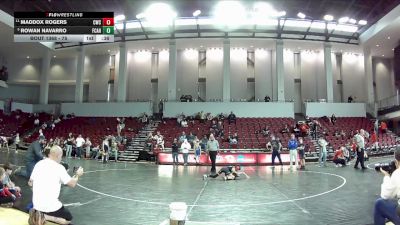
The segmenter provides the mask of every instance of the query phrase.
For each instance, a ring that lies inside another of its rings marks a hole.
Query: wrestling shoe
[[[208,176],[205,174],[203,176],[203,180],[205,180]]]

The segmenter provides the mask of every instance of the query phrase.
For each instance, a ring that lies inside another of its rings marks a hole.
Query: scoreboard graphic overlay
[[[14,12],[14,41],[17,42],[114,42],[114,12]]]

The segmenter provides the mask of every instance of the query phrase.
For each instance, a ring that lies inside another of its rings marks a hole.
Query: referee
[[[207,141],[207,146],[206,148],[210,158],[212,165],[211,170],[211,174],[215,174],[216,172],[216,157],[218,153],[219,148],[219,144],[217,140],[215,140],[215,138],[213,134],[210,134],[209,139],[208,143]]]
[[[354,168],[357,169],[358,169],[358,164],[360,163],[363,170],[367,168],[364,165],[364,154],[365,146],[364,131],[363,129],[359,129],[361,130],[354,136],[355,142],[356,140],[357,150],[357,159]]]

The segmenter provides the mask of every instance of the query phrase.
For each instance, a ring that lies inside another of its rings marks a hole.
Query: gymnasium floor
[[[113,163],[104,164],[94,161],[73,159],[68,162],[71,166],[83,166],[86,172],[79,182],[80,186],[74,189],[66,187],[61,190],[61,201],[68,206],[74,217],[74,225],[128,225],[133,224],[148,225],[157,225],[169,218],[169,202],[182,201],[188,204],[188,215],[189,221],[197,221],[202,223],[189,222],[185,224],[216,224],[220,225],[229,224],[242,225],[265,224],[277,225],[290,224],[314,225],[327,224],[336,224],[361,225],[373,223],[372,217],[373,203],[379,194],[382,176],[373,170],[362,171],[353,169],[353,165],[343,168],[336,168],[333,164],[329,163],[327,168],[320,168],[313,164],[308,165],[306,171],[288,171],[286,167],[281,170],[279,166],[274,170],[269,167],[246,167],[245,171],[251,178],[234,181],[224,181],[220,178],[203,181],[202,175],[208,171],[210,167],[200,166],[176,167],[167,165],[161,166],[148,163]],[[15,154],[13,150],[9,152],[2,150],[0,154],[0,163],[8,161],[23,166],[23,152]],[[24,199],[15,204],[20,208],[24,208],[31,196],[31,192],[25,184],[26,180],[17,177],[13,180],[24,189]],[[379,161],[384,162],[389,161],[391,157],[372,159],[368,164]]]

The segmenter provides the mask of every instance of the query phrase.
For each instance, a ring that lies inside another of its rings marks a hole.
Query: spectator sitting
[[[268,126],[266,124],[265,128],[262,129],[261,132],[262,133],[264,137],[269,136],[270,131]]]
[[[354,97],[350,96],[348,98],[348,103],[352,103],[353,102],[353,98]]]
[[[219,137],[223,137],[224,135],[224,126],[222,122],[223,121],[218,121],[216,133],[218,136]]]
[[[47,127],[47,123],[43,123],[41,127],[41,129],[45,130]]]
[[[0,205],[5,204],[9,204],[6,206],[12,206],[16,198],[16,196],[10,192],[8,188],[3,186],[2,180],[5,179],[6,173],[4,169],[5,168],[0,167]]]
[[[180,123],[181,127],[188,127],[188,123],[184,118]]]
[[[148,123],[148,117],[146,113],[145,112],[141,118],[141,122],[144,123]]]
[[[343,153],[343,155],[346,160],[346,164],[350,161],[351,157],[350,158],[350,154],[347,148],[348,147],[341,147],[341,149]]]
[[[43,133],[43,130],[41,129],[39,129],[39,138],[45,139],[45,137]]]
[[[189,135],[186,136],[189,143],[192,144],[193,144],[193,142],[196,136],[192,134],[194,133],[190,132]]]
[[[336,138],[340,138],[341,136],[341,134],[337,129],[334,134],[334,135]]]
[[[282,134],[291,132],[289,130],[289,128],[287,124],[285,126],[281,131]]]
[[[179,142],[182,143],[183,143],[186,138],[186,135],[184,131],[183,131],[181,135],[179,137]]]
[[[215,120],[213,120],[211,125],[210,130],[211,132],[215,132],[218,128],[218,126]]]
[[[300,133],[302,136],[305,136],[309,134],[309,129],[310,129],[308,125],[306,123],[302,123],[299,127]]]
[[[266,95],[268,96],[265,96],[264,101],[266,102],[270,102],[271,100],[270,96]]]
[[[12,169],[10,165],[7,162],[3,167],[5,171],[5,175],[4,177],[0,182],[2,182],[3,186],[8,188],[11,193],[17,197],[20,197],[21,195],[21,188],[17,186],[11,181],[10,177],[12,173]]]
[[[340,130],[342,131],[340,133],[341,137],[345,138],[346,136],[346,132],[345,134],[344,130]]]
[[[99,151],[100,147],[98,144],[97,146],[93,147],[91,153],[90,158],[93,159],[98,159],[99,155]]]
[[[34,126],[39,126],[40,123],[39,118],[36,118],[34,121]]]
[[[201,140],[200,145],[203,151],[204,149],[205,151],[208,141],[207,134],[206,136],[205,134]]]
[[[217,114],[219,115],[217,116],[219,121],[223,121],[225,119],[225,115],[223,113],[219,113],[221,114]]]
[[[386,122],[382,121],[380,124],[380,130],[382,133],[386,133],[388,128]]]
[[[233,112],[232,110],[231,112],[228,116],[228,122],[230,125],[233,121],[236,125],[236,116]]]
[[[206,116],[204,112],[202,110],[199,114],[199,119],[201,123],[205,122],[206,118]]]
[[[334,155],[333,162],[335,163],[336,167],[341,167],[346,165],[346,160],[342,149],[345,147],[342,147],[337,150],[336,150]]]
[[[211,113],[207,113],[207,116],[206,117],[208,121],[214,120],[213,119],[213,115],[212,117]]]

